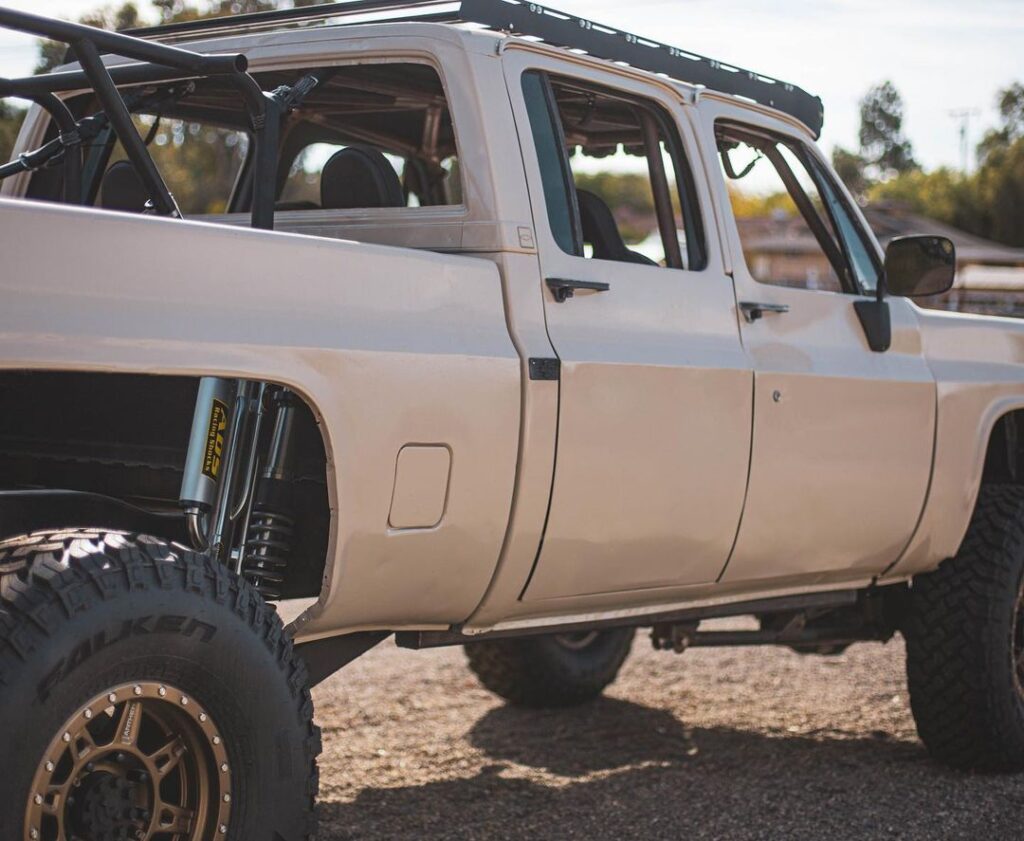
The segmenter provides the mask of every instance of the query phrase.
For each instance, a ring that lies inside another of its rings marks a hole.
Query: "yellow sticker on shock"
[[[202,468],[202,474],[212,480],[216,481],[220,468],[226,428],[227,424],[227,404],[214,398],[212,407]]]

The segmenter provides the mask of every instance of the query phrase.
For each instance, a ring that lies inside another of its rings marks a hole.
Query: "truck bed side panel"
[[[509,516],[516,464],[520,414],[520,363],[507,331],[497,267],[488,261],[361,244],[0,199],[0,237],[6,254],[0,284],[0,368],[110,371],[186,375],[213,374],[275,381],[294,387],[318,413],[327,452],[329,490],[333,519],[323,594],[303,632],[314,635],[364,625],[444,625],[463,620],[479,602],[494,571]],[[439,525],[394,529],[389,522],[401,449],[408,445],[445,446],[451,452],[449,480]],[[146,411],[124,394],[125,414]]]

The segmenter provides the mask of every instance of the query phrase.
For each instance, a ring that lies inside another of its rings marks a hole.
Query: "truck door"
[[[726,210],[726,236],[731,242],[743,342],[755,372],[753,445],[750,481],[742,524],[723,582],[815,576],[821,583],[869,577],[897,559],[911,539],[921,513],[930,478],[935,418],[935,383],[922,353],[916,313],[907,299],[890,297],[891,345],[885,352],[872,351],[853,302],[873,295],[881,265],[879,251],[854,206],[810,145],[770,117],[754,124],[734,121],[751,111],[708,102],[706,108],[708,165]]]
[[[715,581],[725,563],[737,532],[748,471],[753,376],[739,339],[732,285],[708,236],[710,196],[691,174],[694,145],[688,126],[671,116],[679,103],[612,73],[573,78],[566,63],[514,49],[506,54],[507,79],[524,154],[540,256],[547,328],[561,365],[557,453],[549,511],[542,546],[523,598],[531,600],[635,591],[639,601],[652,589]]]

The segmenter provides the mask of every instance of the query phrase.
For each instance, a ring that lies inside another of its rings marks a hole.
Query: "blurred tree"
[[[836,173],[850,191],[860,200],[866,193],[871,183],[865,172],[866,162],[862,155],[839,146],[833,148],[832,163]]]
[[[913,156],[911,144],[903,135],[903,101],[895,86],[889,80],[870,88],[860,104],[860,128],[859,132],[860,154],[866,163],[866,168],[875,179],[882,180],[919,168]]]
[[[120,7],[104,6],[81,17],[80,22],[88,25],[106,29],[126,29],[139,26],[142,22],[135,2],[125,2]],[[44,73],[63,63],[68,49],[67,44],[42,39],[39,43],[39,59],[35,69],[35,73]]]
[[[997,93],[996,104],[1002,121],[1002,125],[987,132],[977,148],[979,162],[984,163],[990,153],[998,151],[1024,137],[1024,84],[1016,82]]]

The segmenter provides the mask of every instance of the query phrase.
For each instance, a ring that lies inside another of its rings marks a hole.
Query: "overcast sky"
[[[971,123],[971,146],[995,120],[994,92],[1015,80],[1024,81],[1024,0],[775,0],[771,2],[736,0],[551,0],[550,5],[794,83],[822,97],[825,107],[824,147],[829,151],[834,145],[857,146],[858,100],[871,84],[890,78],[903,95],[906,107],[905,128],[919,160],[927,167],[959,164],[959,138],[951,110],[976,109],[981,113]],[[36,59],[33,41],[0,30],[0,76],[29,74]],[[0,0],[0,4],[69,18],[101,5],[94,0]]]

